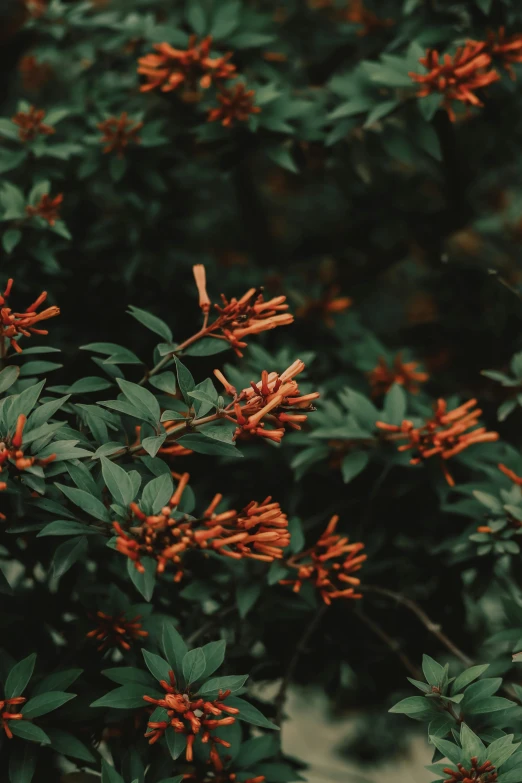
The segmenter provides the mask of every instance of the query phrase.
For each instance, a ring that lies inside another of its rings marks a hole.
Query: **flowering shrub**
[[[340,750],[359,761],[387,759],[409,741],[405,716],[427,724],[434,777],[441,782],[522,783],[521,719],[522,601],[519,560],[522,529],[521,386],[521,109],[522,13],[516,1],[324,0],[8,0],[0,10],[4,83],[0,100],[0,583],[3,605],[0,650],[0,777],[14,783],[101,778],[102,783],[289,783],[316,775],[285,746],[288,689],[302,683],[321,690],[334,713],[359,708],[358,729]],[[417,697],[403,683],[406,670]]]

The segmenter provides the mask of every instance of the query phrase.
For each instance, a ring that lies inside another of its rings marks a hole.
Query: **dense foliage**
[[[522,783],[522,737],[522,584],[519,537],[522,530],[522,279],[521,275],[522,9],[515,0],[367,0],[10,0],[2,5],[0,123],[0,456],[2,640],[0,644],[0,779],[15,783],[58,779],[80,769],[106,783],[284,783],[302,779],[307,770],[281,749],[287,689],[297,682],[323,689],[337,715],[358,706],[362,729],[342,751],[363,760],[387,759],[407,742],[408,717],[427,724],[437,780]],[[419,695],[404,685],[404,669]]]

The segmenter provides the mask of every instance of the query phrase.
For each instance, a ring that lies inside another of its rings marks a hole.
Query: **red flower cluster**
[[[333,516],[324,532],[314,546],[307,550],[292,556],[286,561],[285,565],[297,571],[296,578],[280,580],[281,584],[293,586],[293,591],[297,593],[301,590],[303,583],[310,581],[318,590],[324,602],[329,606],[333,599],[342,598],[358,599],[362,597],[361,593],[356,593],[354,588],[360,584],[360,579],[356,578],[352,574],[360,570],[367,556],[359,554],[364,547],[363,543],[348,544],[350,538],[342,536],[334,532],[340,517]]]
[[[268,497],[261,504],[253,501],[241,511],[231,510],[219,513],[215,511],[223,497],[218,493],[199,519],[187,518],[176,511],[189,480],[189,474],[174,474],[179,481],[176,491],[159,514],[147,516],[135,502],[130,505],[133,516],[139,523],[124,530],[119,522],[112,523],[117,535],[116,549],[133,561],[137,570],[143,572],[142,557],[150,556],[157,562],[157,573],[163,573],[169,562],[177,568],[173,581],[179,582],[183,578],[182,556],[189,550],[209,550],[234,559],[248,558],[268,562],[282,558],[283,549],[289,544],[288,521],[280,506]]]
[[[34,457],[28,457],[24,456],[23,447],[23,431],[27,420],[25,415],[21,414],[18,417],[15,432],[10,438],[9,434],[4,442],[0,442],[0,473],[2,473],[4,468],[10,463],[14,465],[20,472],[35,465],[43,467],[47,465],[55,459],[57,455],[53,454],[43,459],[38,459]],[[4,491],[7,487],[7,482],[0,481],[0,491]],[[0,519],[5,519],[4,515],[0,514]]]
[[[11,711],[11,708],[26,702],[26,697],[14,697],[9,699],[0,700],[0,722],[3,729],[8,738],[12,739],[13,735],[8,724],[10,720],[23,720],[23,714]]]
[[[445,461],[460,453],[470,446],[476,443],[497,441],[500,436],[495,432],[487,432],[485,426],[474,429],[482,412],[480,409],[472,410],[477,405],[477,400],[473,399],[451,411],[447,411],[447,404],[445,400],[439,399],[436,405],[433,417],[420,427],[416,428],[410,420],[404,420],[401,425],[392,425],[382,422],[376,422],[376,426],[383,431],[396,435],[398,439],[403,439],[408,442],[399,446],[398,451],[405,451],[413,448],[416,453],[409,462],[414,465],[422,461],[438,455],[442,462],[442,468],[447,481],[450,486],[454,486],[454,481],[448,470]]]
[[[16,352],[21,353],[22,351],[16,339],[19,335],[28,337],[32,334],[48,334],[48,330],[37,329],[33,326],[40,321],[48,319],[59,315],[60,311],[58,307],[54,306],[47,308],[39,313],[36,312],[38,308],[45,300],[47,296],[47,292],[43,292],[23,313],[13,312],[10,307],[6,306],[8,298],[11,292],[13,283],[13,279],[9,279],[6,288],[0,298],[0,340],[4,339],[8,339],[12,347]]]
[[[22,58],[19,63],[19,69],[22,79],[24,88],[29,91],[37,91],[48,82],[52,75],[52,67],[47,63],[38,61],[34,55],[27,55]]]
[[[248,345],[243,339],[250,334],[257,334],[281,326],[290,324],[294,321],[293,315],[287,312],[286,296],[279,296],[265,302],[262,290],[251,288],[239,299],[233,298],[229,300],[222,294],[222,305],[214,305],[217,315],[217,319],[205,328],[205,334],[211,337],[228,341],[238,356],[243,356],[241,349]],[[209,314],[211,303],[206,288],[206,280],[205,267],[200,264],[193,266],[194,276],[199,296],[199,305],[205,314]],[[218,330],[222,334],[214,334]]]
[[[141,92],[150,91],[159,88],[164,92],[173,91],[182,85],[186,91],[193,92],[199,86],[205,89],[214,84],[219,84],[235,75],[236,67],[228,62],[234,53],[230,52],[216,58],[209,57],[213,38],[207,36],[198,43],[196,36],[191,36],[187,50],[175,49],[167,43],[158,43],[153,46],[157,54],[151,53],[139,59],[138,73],[146,76],[147,82],[140,87]]]
[[[217,95],[217,99],[220,105],[216,108],[210,110],[207,118],[208,122],[219,121],[225,127],[232,127],[235,121],[244,122],[248,120],[251,115],[261,113],[261,108],[254,105],[255,90],[247,90],[243,83],[237,83],[233,89],[222,88]]]
[[[493,59],[497,60],[508,72],[513,80],[515,78],[515,74],[512,63],[522,63],[522,34],[517,34],[510,36],[506,36],[504,27],[502,27],[496,32],[490,32],[486,44],[487,49],[491,55]]]
[[[338,286],[334,285],[329,287],[323,296],[317,299],[306,299],[304,303],[297,308],[296,313],[296,317],[301,318],[306,318],[319,315],[327,326],[333,328],[335,324],[332,315],[346,311],[352,304],[353,300],[347,296],[338,296],[340,290]]]
[[[131,650],[131,643],[140,639],[148,636],[148,632],[142,629],[142,625],[140,621],[143,616],[137,615],[131,619],[127,619],[124,612],[116,615],[109,615],[101,611],[96,612],[97,627],[87,633],[87,638],[93,638],[100,642],[98,647],[98,651],[103,651],[108,649],[120,647],[125,650]]]
[[[372,388],[372,397],[378,397],[384,395],[391,387],[395,383],[403,386],[408,391],[414,394],[418,393],[420,389],[419,384],[426,382],[429,378],[428,373],[417,371],[418,362],[403,362],[400,352],[394,359],[392,367],[389,367],[385,359],[380,357],[377,365],[368,375],[370,385]]]
[[[34,140],[39,135],[51,135],[55,133],[55,128],[43,122],[46,115],[45,109],[37,109],[32,105],[27,112],[20,111],[12,117],[12,122],[19,127],[19,136],[22,142],[26,142]]]
[[[29,217],[39,217],[45,220],[50,226],[54,226],[56,222],[60,217],[59,213],[63,199],[63,194],[52,197],[48,194],[42,195],[38,204],[34,206],[28,205],[26,207],[26,212]]]
[[[433,93],[440,93],[444,95],[443,106],[447,111],[451,120],[455,122],[456,116],[451,104],[456,101],[468,105],[479,106],[483,105],[475,93],[479,89],[499,80],[500,76],[492,67],[492,57],[486,50],[486,44],[481,42],[467,41],[463,47],[459,47],[453,56],[446,54],[441,58],[436,50],[427,49],[426,56],[420,59],[420,63],[427,69],[428,73],[424,74],[410,73],[412,80],[422,85],[417,93],[417,97],[425,97]]]
[[[202,698],[193,698],[191,694],[177,689],[174,671],[169,671],[170,684],[163,680],[159,682],[166,694],[164,698],[158,699],[145,695],[143,700],[166,710],[168,720],[156,721],[149,721],[146,736],[151,744],[157,742],[164,734],[167,729],[172,728],[174,732],[183,734],[187,736],[186,761],[193,761],[193,746],[196,735],[201,734],[201,742],[206,743],[210,742],[213,749],[217,743],[228,748],[231,744],[210,733],[219,727],[232,724],[236,721],[234,715],[240,713],[238,709],[225,705],[224,701],[231,694],[230,690],[220,691],[217,698],[211,701],[207,701]],[[225,712],[228,717],[219,717]]]
[[[446,767],[442,771],[450,776],[444,783],[456,783],[457,780],[463,783],[493,783],[498,780],[498,775],[494,767],[490,761],[486,761],[480,766],[476,756],[471,759],[471,765],[468,770],[460,763],[457,764],[458,771]]]
[[[129,119],[127,112],[123,112],[119,117],[110,117],[96,125],[103,135],[99,142],[106,144],[103,150],[104,153],[116,152],[119,158],[123,158],[126,148],[130,143],[139,144],[141,140],[137,135],[143,126],[143,122],[134,123],[134,121]]]
[[[226,418],[235,423],[237,427],[234,437],[247,436],[257,436],[264,437],[279,443],[284,436],[286,424],[293,429],[299,430],[307,418],[307,414],[314,410],[312,402],[320,396],[318,392],[302,395],[294,378],[306,368],[302,360],[297,360],[280,375],[274,372],[263,371],[261,380],[256,383],[252,381],[250,386],[238,393],[219,370],[214,370],[214,374],[225,387],[225,392],[233,397],[233,402],[226,408]],[[266,428],[267,422],[275,427],[271,429]]]

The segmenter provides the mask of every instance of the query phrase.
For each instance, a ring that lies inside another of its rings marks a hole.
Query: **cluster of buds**
[[[218,317],[205,329],[205,334],[216,339],[227,340],[240,358],[243,354],[241,350],[248,345],[243,339],[250,334],[257,334],[281,326],[291,324],[294,320],[292,314],[287,312],[289,307],[284,296],[275,297],[267,301],[264,300],[262,289],[251,288],[239,299],[233,298],[229,300],[221,294],[222,303],[213,305]],[[199,306],[207,318],[211,308],[211,302],[207,292],[205,267],[199,264],[192,267],[199,297]]]
[[[480,409],[473,410],[477,403],[477,399],[472,399],[451,411],[447,411],[447,402],[440,398],[436,404],[433,417],[420,427],[415,427],[412,421],[404,420],[401,425],[392,425],[379,421],[375,423],[379,429],[393,435],[395,439],[408,441],[398,446],[398,451],[415,450],[415,456],[410,460],[410,464],[415,465],[434,456],[440,457],[445,478],[450,486],[454,486],[454,481],[444,461],[460,453],[472,445],[477,443],[498,441],[499,433],[486,431],[485,427],[472,428],[476,426],[482,413]]]
[[[156,53],[149,53],[138,60],[138,73],[146,77],[146,83],[141,86],[140,91],[145,92],[159,88],[163,93],[175,90],[182,86],[190,95],[197,91],[198,86],[204,89],[208,88],[213,84],[221,84],[235,75],[236,67],[229,61],[232,56],[232,51],[214,59],[210,55],[212,40],[210,36],[203,39],[198,43],[196,36],[192,36],[189,41],[187,50],[176,49],[167,43],[158,43],[153,46]]]
[[[129,118],[127,112],[123,112],[119,117],[110,117],[96,125],[98,129],[103,135],[100,142],[106,145],[103,150],[104,153],[108,153],[115,152],[119,158],[123,158],[127,146],[132,143],[139,144],[141,140],[137,134],[143,126],[143,122],[135,122]]]
[[[450,776],[444,783],[455,783],[460,780],[463,783],[493,783],[498,780],[498,774],[492,763],[488,760],[480,765],[476,756],[471,759],[471,764],[468,770],[460,763],[457,764],[457,770],[449,768],[444,768],[443,772]]]
[[[0,700],[0,722],[3,729],[8,738],[12,739],[13,735],[9,725],[9,721],[14,720],[23,720],[23,714],[12,710],[13,707],[15,709],[20,705],[26,702],[26,698],[21,696]]]
[[[109,615],[101,611],[96,611],[96,617],[97,627],[87,633],[87,638],[94,639],[100,643],[97,649],[99,652],[109,649],[120,648],[126,651],[130,650],[132,643],[148,636],[148,632],[142,629],[141,615],[137,615],[131,619],[127,619],[124,612],[113,615]]]
[[[188,783],[239,783],[238,775],[234,772],[226,768],[215,744],[211,743],[208,763],[209,767],[208,772],[202,778],[195,773],[185,775],[184,780]],[[246,779],[241,778],[241,783],[263,783],[266,779],[264,775],[260,775],[255,777]]]
[[[157,742],[165,733],[169,729],[185,735],[187,739],[186,754],[186,761],[193,761],[193,746],[196,736],[199,734],[203,743],[211,742],[212,747],[219,744],[225,747],[231,747],[229,743],[211,734],[215,729],[235,723],[235,715],[239,714],[239,709],[227,706],[224,702],[231,692],[230,690],[220,691],[216,699],[208,701],[202,698],[194,698],[190,693],[177,689],[174,671],[169,671],[169,682],[162,680],[160,684],[166,694],[163,698],[159,699],[144,695],[145,701],[167,711],[167,720],[148,722],[148,730],[145,735],[149,740],[149,745]],[[225,713],[226,717],[221,717]]]
[[[60,217],[60,210],[63,199],[63,194],[59,194],[53,197],[49,194],[43,194],[36,205],[26,205],[26,212],[29,217],[38,217],[43,219],[52,227]]]
[[[218,121],[225,127],[232,127],[235,122],[247,122],[250,116],[261,113],[261,108],[255,105],[254,101],[255,91],[247,89],[243,83],[237,83],[232,89],[221,88],[217,95],[219,106],[210,110],[206,121],[211,122]]]
[[[340,5],[334,0],[308,0],[309,7],[313,9],[326,9],[332,12],[332,16],[336,21],[359,25],[358,36],[366,36],[379,29],[391,27],[394,23],[394,19],[382,19],[365,7],[364,3],[360,0],[345,0],[345,6]]]
[[[0,296],[0,339],[8,339],[12,347],[18,354],[22,352],[16,338],[22,336],[28,337],[32,334],[48,334],[47,330],[34,328],[34,324],[59,315],[60,311],[58,307],[54,306],[49,307],[39,313],[36,311],[45,300],[48,292],[43,292],[23,313],[13,312],[11,308],[7,306],[7,300],[11,292],[13,284],[13,279],[9,279],[5,290]]]
[[[316,317],[320,317],[328,327],[332,328],[335,324],[333,315],[346,311],[352,304],[352,299],[347,296],[338,296],[340,289],[336,284],[328,288],[322,297],[315,299],[309,298],[301,305],[296,309],[296,317],[301,318]]]
[[[144,572],[142,558],[149,556],[157,562],[157,573],[163,573],[169,563],[176,567],[174,581],[179,582],[183,576],[182,558],[188,550],[212,551],[234,559],[248,558],[268,562],[282,558],[284,549],[290,542],[287,517],[281,510],[280,506],[268,497],[261,504],[253,501],[240,511],[232,510],[216,513],[216,509],[222,499],[222,495],[217,494],[199,519],[194,519],[176,511],[190,478],[188,473],[174,475],[179,481],[177,489],[166,506],[156,515],[146,515],[135,502],[130,507],[135,523],[125,530],[119,522],[114,522],[113,526],[117,536],[116,549],[131,559],[139,572]]]
[[[522,62],[522,34],[517,34],[510,36],[506,36],[505,28],[501,27],[497,32],[490,32],[484,46],[493,59],[498,62],[508,72],[512,79],[515,79],[515,73],[512,66],[513,64]]]
[[[358,599],[363,596],[354,590],[361,582],[353,574],[360,570],[367,556],[359,554],[364,547],[363,543],[349,543],[349,538],[340,535],[335,532],[339,517],[334,515],[325,530],[315,545],[309,549],[292,556],[286,561],[285,565],[297,571],[295,579],[284,579],[279,582],[284,585],[292,585],[294,592],[298,593],[305,582],[310,582],[319,592],[325,604],[330,605],[332,600],[340,598]]]
[[[417,370],[419,364],[416,362],[402,362],[402,354],[398,353],[394,359],[393,364],[390,368],[383,357],[379,358],[377,366],[368,374],[369,382],[372,389],[372,397],[379,397],[387,393],[393,384],[397,384],[402,386],[408,391],[416,395],[420,390],[419,384],[426,382],[429,378],[429,374]]]
[[[483,105],[476,94],[477,90],[499,80],[500,76],[492,66],[492,57],[485,49],[485,44],[481,42],[468,41],[463,47],[459,47],[453,56],[446,54],[442,56],[435,50],[427,49],[426,56],[420,59],[420,63],[427,69],[428,73],[424,74],[418,74],[413,72],[409,74],[413,81],[421,85],[417,93],[417,97],[425,97],[434,93],[442,93],[444,106],[452,122],[457,118],[452,107],[452,102],[460,102],[466,105],[477,106]]]
[[[214,375],[224,385],[225,393],[233,397],[233,401],[226,409],[226,418],[236,424],[235,438],[255,436],[263,437],[278,443],[283,439],[287,426],[298,431],[307,419],[307,414],[315,410],[312,404],[320,395],[317,391],[302,396],[295,377],[306,368],[302,360],[297,360],[281,374],[263,371],[259,382],[251,382],[251,386],[238,393],[219,370],[214,370]],[[266,426],[267,422],[273,426],[269,430]]]
[[[22,471],[37,465],[43,467],[47,465],[55,459],[57,455],[53,454],[43,459],[38,459],[35,457],[28,457],[24,455],[23,448],[23,432],[26,422],[26,416],[21,413],[18,417],[15,431],[11,438],[9,434],[5,440],[0,442],[0,474],[9,463],[13,464],[17,470]],[[0,491],[4,491],[7,487],[7,483],[0,480]],[[2,514],[0,518],[5,518]]]
[[[27,112],[19,111],[12,118],[12,122],[19,127],[19,138],[23,143],[33,141],[39,135],[51,135],[55,133],[55,128],[43,122],[46,115],[45,109],[37,109],[32,105]]]

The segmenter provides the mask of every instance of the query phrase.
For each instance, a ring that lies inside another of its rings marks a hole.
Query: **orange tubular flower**
[[[48,194],[43,194],[37,206],[26,205],[26,212],[29,217],[39,217],[44,219],[50,226],[54,226],[56,222],[60,217],[59,213],[63,199],[63,194],[59,194],[53,198]]]
[[[358,35],[362,37],[366,36],[379,29],[387,28],[394,25],[394,20],[390,18],[382,19],[372,12],[365,8],[362,0],[348,0],[348,8],[345,10],[341,10],[342,20],[353,24],[361,25],[361,29],[358,31]]]
[[[261,108],[254,105],[253,99],[255,94],[255,90],[246,90],[245,84],[239,83],[232,89],[228,89],[222,88],[216,97],[221,106],[210,110],[207,118],[208,122],[219,121],[225,127],[232,127],[235,121],[242,122],[247,121],[252,114],[260,114]]]
[[[513,483],[519,486],[522,486],[522,477],[519,476],[513,471],[503,464],[501,462],[498,466],[499,470],[505,474]]]
[[[13,735],[9,727],[9,721],[14,720],[23,720],[23,714],[11,710],[12,707],[16,707],[26,702],[26,697],[14,697],[9,699],[0,700],[0,724],[8,738],[8,739],[12,739]]]
[[[248,345],[243,339],[250,334],[257,334],[281,326],[290,324],[294,321],[293,315],[287,312],[289,306],[286,302],[286,296],[277,296],[265,302],[261,288],[256,289],[251,288],[239,299],[233,298],[229,300],[221,294],[222,305],[214,304],[217,315],[215,320],[205,328],[205,334],[210,337],[228,341],[238,356],[242,356],[242,349]],[[199,296],[199,304],[205,315],[210,307],[210,302],[206,289],[205,267],[199,263],[192,268]]]
[[[258,383],[252,382],[249,387],[236,394],[221,372],[214,370],[216,377],[225,383],[225,392],[234,394],[233,404],[233,413],[230,406],[226,409],[228,419],[237,425],[235,436],[259,436],[280,442],[285,433],[285,425],[298,431],[307,418],[307,414],[315,410],[312,404],[320,395],[316,392],[301,396],[298,385],[294,378],[306,368],[302,360],[297,360],[280,375],[263,371],[261,379]],[[274,425],[276,429],[265,429],[266,422]]]
[[[98,647],[98,651],[102,651],[113,648],[121,648],[127,651],[131,649],[131,643],[140,639],[148,636],[148,632],[143,630],[141,622],[142,616],[138,615],[131,619],[127,619],[124,612],[113,616],[98,610],[96,614],[97,627],[90,631],[86,634],[87,638],[93,638],[100,642]]]
[[[296,317],[300,317],[304,318],[308,317],[317,316],[321,317],[326,325],[332,328],[336,325],[332,315],[346,311],[352,305],[353,301],[349,296],[338,296],[339,290],[339,286],[332,286],[327,291],[325,295],[319,299],[309,299],[296,310]]]
[[[445,462],[475,443],[498,441],[499,435],[495,432],[488,432],[485,427],[471,428],[475,427],[482,412],[480,409],[472,410],[477,405],[477,399],[472,399],[451,411],[447,411],[447,403],[442,399],[438,399],[435,409],[434,416],[420,427],[415,428],[411,421],[404,420],[400,426],[392,425],[382,422],[376,422],[377,428],[407,441],[398,447],[398,451],[415,450],[415,455],[409,462],[414,465],[432,457],[438,455],[442,462],[442,467],[446,480],[450,486],[454,486],[455,482],[449,472]]]
[[[14,434],[7,437],[4,442],[0,442],[0,473],[2,473],[4,468],[13,465],[17,470],[22,471],[35,465],[43,467],[56,459],[56,453],[42,459],[38,459],[35,457],[28,457],[24,456],[23,447],[23,432],[26,422],[26,416],[21,413],[18,417]],[[4,491],[7,487],[6,482],[0,482],[0,491]]]
[[[359,554],[364,547],[362,543],[349,544],[349,538],[335,533],[339,517],[333,516],[324,532],[314,546],[303,552],[292,556],[284,563],[297,571],[296,578],[281,580],[280,584],[293,585],[293,591],[297,593],[301,590],[303,583],[309,581],[317,588],[324,602],[329,606],[333,599],[341,598],[356,599],[362,598],[362,594],[355,592],[355,588],[360,584],[360,580],[352,575],[360,569],[367,556]]]
[[[487,47],[492,57],[502,65],[513,80],[517,77],[512,66],[513,63],[522,63],[522,34],[517,34],[510,36],[506,36],[504,27],[502,27],[496,33],[491,31],[488,35]]]
[[[414,362],[403,363],[400,352],[395,358],[392,367],[389,367],[385,359],[380,357],[377,365],[368,375],[370,385],[372,388],[372,397],[378,397],[384,395],[391,387],[395,383],[403,386],[408,391],[414,394],[418,394],[420,390],[419,384],[426,382],[430,378],[427,373],[417,371],[418,363]]]
[[[34,303],[29,306],[24,313],[13,312],[10,307],[6,306],[8,298],[11,292],[13,283],[13,279],[9,279],[5,290],[0,297],[0,339],[9,339],[12,348],[18,353],[23,352],[16,339],[19,335],[28,337],[32,334],[48,334],[48,330],[36,329],[33,325],[39,322],[59,315],[60,311],[58,307],[54,306],[47,308],[39,313],[36,312],[38,308],[45,300],[47,296],[47,292],[43,292]]]
[[[27,112],[18,111],[12,118],[12,122],[19,127],[19,136],[22,142],[26,142],[34,140],[39,135],[51,135],[55,133],[55,128],[43,122],[46,114],[45,110],[41,109],[37,109],[32,105]]]
[[[116,152],[119,158],[123,158],[126,148],[130,143],[139,144],[141,140],[137,135],[143,126],[143,122],[134,123],[134,121],[128,118],[127,112],[123,112],[119,117],[110,117],[103,121],[97,124],[97,128],[103,133],[103,137],[99,140],[106,145],[103,150],[104,153]]]
[[[434,50],[427,50],[426,56],[420,59],[420,63],[428,70],[427,74],[410,73],[410,78],[421,85],[417,93],[417,97],[425,97],[433,93],[441,93],[444,97],[443,106],[447,111],[451,121],[455,121],[456,117],[451,104],[456,101],[466,105],[479,106],[483,105],[475,93],[479,89],[499,80],[500,76],[492,67],[492,56],[487,52],[485,43],[473,41],[467,41],[464,47],[459,47],[453,56],[446,54],[441,58],[438,52]]]
[[[194,698],[191,694],[177,689],[174,671],[169,671],[169,682],[162,680],[160,684],[166,695],[159,699],[144,695],[146,702],[166,710],[168,720],[158,721],[149,721],[146,736],[149,740],[149,744],[156,743],[169,729],[187,736],[186,761],[193,761],[193,746],[196,735],[201,734],[201,739],[204,744],[210,742],[213,748],[217,743],[228,748],[231,744],[211,734],[215,729],[235,723],[235,715],[239,714],[239,709],[230,707],[224,703],[231,691],[220,691],[217,698],[207,701],[202,698]]]
[[[182,558],[188,550],[214,551],[221,555],[236,559],[246,558],[269,562],[282,558],[283,550],[290,542],[287,517],[281,510],[280,506],[268,497],[261,504],[253,501],[241,511],[231,510],[219,513],[214,513],[222,498],[221,494],[216,495],[209,506],[199,519],[182,516],[177,510],[190,477],[188,473],[174,474],[179,480],[177,489],[166,506],[156,515],[147,515],[134,503],[129,507],[137,523],[124,530],[120,523],[114,521],[113,526],[117,536],[116,549],[131,559],[139,572],[144,572],[142,558],[148,556],[156,560],[158,573],[163,573],[169,563],[175,566],[174,582],[179,582],[183,576]]]
[[[158,88],[164,92],[174,91],[181,86],[191,93],[199,87],[206,89],[213,84],[218,84],[235,76],[236,66],[228,62],[234,53],[230,52],[217,58],[210,58],[210,51],[213,39],[209,36],[203,39],[198,43],[195,35],[189,39],[188,49],[184,50],[175,49],[167,43],[154,44],[153,47],[157,54],[150,53],[138,60],[138,73],[146,77],[147,82],[140,87],[141,92],[151,91]]]

